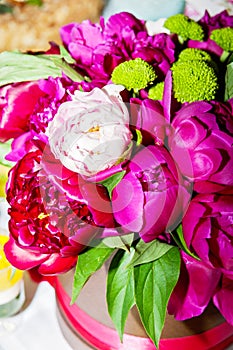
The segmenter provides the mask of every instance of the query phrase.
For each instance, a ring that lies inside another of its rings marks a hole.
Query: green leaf
[[[26,3],[30,5],[39,6],[39,7],[43,5],[43,0],[27,0]]]
[[[107,247],[101,242],[100,244],[95,247],[91,247],[79,255],[74,276],[72,294],[71,304],[73,304],[77,298],[82,288],[92,274],[101,268],[103,264],[110,256],[114,250],[114,249]]]
[[[100,183],[106,187],[109,194],[110,199],[111,199],[113,190],[116,186],[122,179],[124,176],[126,171],[121,171],[111,176],[104,180],[99,182]]]
[[[1,143],[0,141],[0,164],[4,165],[5,166],[11,167],[15,164],[14,163],[9,161],[5,159],[5,157],[11,150],[11,141],[7,141],[9,142]]]
[[[67,61],[61,57],[60,57],[56,55],[49,55],[49,57],[56,67],[61,69],[70,79],[76,82],[79,82],[84,80],[84,77],[81,75],[67,63]]]
[[[146,243],[142,240],[140,240],[136,246],[135,249],[135,253],[133,258],[130,264],[130,266],[136,266],[142,264],[148,263],[157,259],[158,259],[165,254],[171,249],[172,249],[172,246],[165,243],[161,243],[160,241],[156,240],[153,241],[149,243]]]
[[[24,54],[19,52],[9,52],[5,51],[0,54],[0,86],[2,86],[11,83],[28,81],[32,81],[44,78],[45,79],[50,76],[55,77],[62,76],[61,70],[51,60],[46,58],[28,54]]]
[[[135,284],[135,292],[136,304],[143,324],[148,335],[152,340],[158,349],[162,330],[163,330],[166,314],[168,301],[178,279],[180,271],[180,254],[177,247],[174,247],[161,257],[161,258],[149,263],[140,265],[134,268]]]
[[[107,237],[103,239],[103,243],[107,246],[111,248],[115,248],[122,249],[128,251],[129,251],[132,244],[134,240],[134,233],[126,235],[123,236]]]
[[[75,62],[75,61],[70,54],[66,49],[64,46],[60,45],[59,47],[60,51],[60,57],[65,59],[66,62],[72,64],[76,63]]]
[[[111,318],[115,326],[121,340],[122,342],[124,331],[125,323],[129,312],[132,307],[135,303],[134,294],[134,276],[132,268],[126,268],[132,258],[134,252],[132,247],[130,254],[129,252],[118,251],[118,252],[114,257],[111,263],[108,274],[107,283],[107,297],[108,311]]]
[[[233,53],[229,53],[231,54],[228,56],[227,64],[229,64],[233,62]]]
[[[187,245],[183,235],[182,225],[179,225],[177,229],[173,232],[170,232],[171,235],[179,248],[181,249],[189,255],[196,259],[200,260],[195,254],[190,251]]]
[[[9,5],[4,4],[0,4],[0,14],[11,13],[13,12],[13,7]]]
[[[225,78],[225,97],[224,95],[225,101],[226,101],[233,97],[233,62],[229,64],[228,63]]]

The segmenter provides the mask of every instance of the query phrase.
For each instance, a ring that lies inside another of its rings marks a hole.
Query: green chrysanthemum
[[[125,86],[126,89],[129,90],[133,89],[136,94],[140,90],[146,88],[148,85],[153,83],[157,76],[152,66],[145,61],[140,58],[136,58],[136,59],[124,62],[118,65],[113,71],[111,79],[114,84],[119,84]]]
[[[185,48],[179,55],[178,60],[181,61],[186,61],[199,60],[209,62],[213,61],[210,55],[210,54],[205,51],[199,49],[193,48]]]
[[[185,41],[189,39],[203,41],[204,37],[204,32],[202,27],[196,22],[183,14],[177,14],[170,17],[165,21],[164,26],[165,28],[169,29],[171,33],[175,33],[183,40],[181,41]]]
[[[150,99],[157,100],[161,100],[163,99],[164,83],[165,82],[161,82],[157,84],[156,85],[151,87],[148,92],[148,96]]]
[[[233,51],[233,28],[229,27],[224,27],[226,28],[222,28],[213,30],[210,36],[210,39],[214,41],[224,50],[230,52],[228,51]]]
[[[204,61],[195,60],[193,61],[178,61],[171,66],[172,71],[173,85],[174,95],[177,100],[182,103],[186,102],[190,102],[202,100],[214,100],[218,89],[218,80],[214,69]]]

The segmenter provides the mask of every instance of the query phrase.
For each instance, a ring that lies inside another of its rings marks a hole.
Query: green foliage
[[[104,180],[99,182],[100,183],[105,186],[108,192],[110,199],[112,196],[112,192],[113,190],[116,186],[122,179],[124,176],[126,171],[120,171],[122,172],[118,172]]]
[[[229,99],[233,97],[233,62],[228,65],[227,66],[226,74],[225,79],[225,95],[224,97],[226,102]]]
[[[178,35],[182,40],[183,41],[190,39],[194,40],[203,41],[204,37],[204,32],[202,27],[196,22],[183,14],[177,14],[170,17],[165,21],[164,26],[166,28],[172,33],[174,33]]]
[[[150,88],[148,92],[148,96],[150,99],[157,100],[161,100],[163,99],[164,83],[165,82],[159,82],[159,83]]]
[[[134,268],[135,280],[135,292],[136,304],[140,314],[142,322],[147,333],[158,349],[162,330],[164,325],[166,314],[168,301],[178,279],[180,271],[180,256],[178,248],[174,247],[159,259],[152,262],[140,265]]]
[[[89,248],[79,255],[74,276],[72,292],[72,296],[71,303],[75,302],[81,290],[91,275],[102,267],[103,263],[108,259],[114,250],[115,249],[107,247],[101,242],[100,244],[94,247]]]
[[[210,39],[214,41],[225,51],[233,51],[233,28],[229,27],[225,27],[225,28],[216,29],[211,32]]]
[[[43,4],[43,0],[27,0],[26,3],[30,5],[38,6],[42,6]]]
[[[129,311],[135,303],[138,310],[143,324],[148,335],[158,348],[166,314],[168,301],[178,279],[180,271],[180,254],[178,248],[161,242],[157,240],[149,243],[144,243],[141,239],[133,245],[133,234],[125,236],[125,242],[132,246],[127,249],[124,247],[113,249],[111,239],[109,248],[102,242],[94,247],[90,247],[79,255],[74,278],[72,294],[72,303],[74,303],[82,288],[93,273],[97,271],[106,262],[115,250],[116,252],[110,264],[108,273],[106,297],[109,315],[112,319],[121,340],[122,342],[125,324]]]
[[[135,248],[135,253],[132,260],[130,264],[130,266],[137,266],[143,264],[145,264],[158,259],[160,258],[169,251],[172,247],[172,245],[169,245],[165,243],[161,243],[161,242],[157,240],[153,240],[152,242],[146,243],[141,239],[137,244]]]
[[[61,76],[62,74],[61,70],[55,66],[55,64],[50,60],[38,57],[34,55],[24,54],[17,52],[9,52],[5,51],[0,54],[0,86],[11,83],[27,81],[36,80],[43,78],[47,78],[50,76],[54,77]]]
[[[131,249],[130,253],[128,252],[119,251],[114,257],[111,263],[109,270],[107,282],[107,295],[106,293],[109,314],[111,317],[117,330],[122,342],[123,336],[125,323],[129,312],[135,302],[134,295],[134,278],[133,269],[126,266],[130,263],[130,262],[134,253],[134,249]]]
[[[0,142],[0,164],[6,166],[11,167],[15,164],[14,163],[5,159],[5,158],[8,153],[10,153],[11,149],[11,144],[12,140],[8,140],[10,141],[4,142],[5,143]]]
[[[176,230],[172,232],[170,232],[171,235],[179,248],[189,255],[198,260],[200,260],[195,254],[191,252],[187,245],[184,237],[182,228],[182,224],[180,224]]]
[[[40,79],[46,79],[51,76],[52,77],[61,77],[63,72],[74,81],[82,81],[84,78],[79,74],[68,64],[67,59],[63,58],[63,54],[61,55],[36,55],[26,54],[19,52],[11,52],[5,51],[0,54],[0,86],[12,83],[30,81],[34,81]]]
[[[127,61],[120,64],[113,70],[111,79],[114,84],[119,84],[124,86],[128,90],[133,90],[137,93],[140,90],[145,88],[149,85],[152,84],[157,76],[152,66],[145,61],[140,58],[135,58],[137,59]]]
[[[13,7],[9,5],[5,4],[1,4],[0,2],[0,14],[12,13],[13,11]]]
[[[179,60],[173,64],[171,68],[172,72],[173,84],[173,89],[175,98],[180,102],[190,102],[202,100],[211,100],[215,99],[216,94],[218,90],[218,79],[214,68],[204,61],[197,60],[191,61],[179,61]]]
[[[119,236],[109,237],[107,237],[103,239],[103,243],[107,246],[111,248],[115,248],[122,249],[128,251],[130,251],[130,247],[131,247],[134,240],[134,233],[131,233],[131,234]]]

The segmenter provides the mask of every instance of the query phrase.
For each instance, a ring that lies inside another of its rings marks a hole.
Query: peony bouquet
[[[229,323],[233,325],[233,118],[233,17],[225,11],[211,17],[207,11],[198,22],[180,13],[166,19],[162,27],[124,12],[113,15],[105,22],[103,18],[96,24],[86,21],[64,25],[60,31],[63,45],[51,44],[47,52],[4,52],[0,54],[0,139],[3,145],[11,147],[5,159],[13,164],[9,174],[6,191],[9,208],[9,224],[10,238],[5,247],[6,256],[15,267],[45,275],[65,273],[75,267],[72,299],[73,303],[89,277],[110,259],[106,296],[109,313],[122,340],[127,313],[135,303],[148,336],[158,347],[167,311],[180,321],[201,315],[211,301]]]

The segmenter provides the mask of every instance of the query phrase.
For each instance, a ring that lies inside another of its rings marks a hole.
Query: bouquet
[[[136,304],[147,334],[158,348],[167,310],[179,321],[201,315],[211,301],[229,323],[233,325],[233,228],[232,224],[233,202],[233,53],[233,17],[225,11],[211,17],[207,11],[198,22],[181,13],[165,19],[162,29],[156,23],[148,23],[126,12],[115,14],[106,22],[101,17],[99,23],[92,23],[88,20],[63,26],[60,31],[63,46],[52,42],[47,52],[4,52],[0,54],[1,113],[0,136],[2,144],[10,148],[5,159],[11,163],[6,190],[10,218],[9,223],[10,238],[4,247],[7,258],[16,268],[38,272],[42,275],[54,275],[67,272],[75,267],[72,299],[74,303],[85,282],[110,258],[106,296],[109,313],[122,340],[128,311]]]

